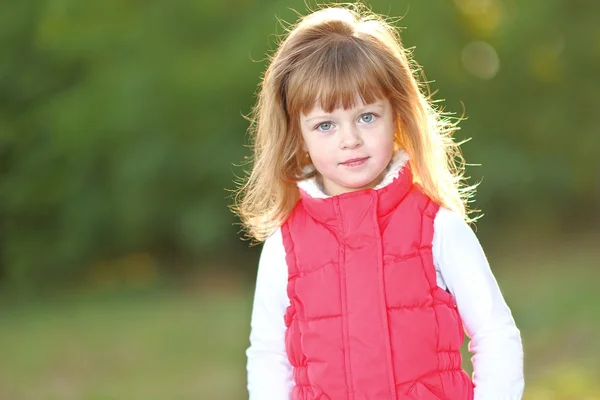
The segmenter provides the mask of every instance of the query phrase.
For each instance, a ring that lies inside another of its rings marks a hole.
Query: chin
[[[348,188],[348,189],[357,190],[364,189],[366,188],[375,186],[377,182],[374,182],[374,180],[367,180],[363,181],[358,181],[350,182],[342,184],[342,186]]]

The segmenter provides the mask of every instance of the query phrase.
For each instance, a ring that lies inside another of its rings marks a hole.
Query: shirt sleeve
[[[504,299],[484,253],[476,236],[460,214],[441,207],[434,221],[435,231],[433,245],[434,260],[446,286],[455,299],[467,334],[470,338],[469,350],[473,355],[472,360],[474,373],[473,378],[475,386],[474,400],[521,399],[524,387],[523,366],[523,352],[520,332],[516,326],[510,310]]]
[[[250,346],[246,351],[247,359],[247,374],[248,382],[247,386],[250,400],[289,400],[293,385],[292,368],[287,357],[285,346],[285,326],[284,317],[289,301],[287,295],[287,278],[288,274],[281,232],[278,228],[264,243],[259,262],[251,321]]]

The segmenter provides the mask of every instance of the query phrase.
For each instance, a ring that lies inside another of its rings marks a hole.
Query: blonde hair
[[[257,101],[250,119],[250,132],[253,143],[253,166],[245,181],[238,188],[233,209],[239,215],[249,237],[262,241],[286,220],[299,198],[296,181],[308,178],[299,121],[301,115],[311,111],[317,100],[323,110],[330,112],[338,107],[353,108],[357,93],[366,105],[384,97],[389,100],[396,114],[397,128],[395,147],[402,148],[408,153],[415,181],[430,198],[438,204],[458,212],[467,220],[467,204],[474,191],[474,187],[463,187],[464,162],[458,145],[452,138],[457,122],[452,122],[433,106],[422,92],[417,76],[421,71],[402,44],[398,30],[382,18],[359,4],[340,7],[332,7],[319,10],[303,18],[291,29],[272,57],[262,80]]]

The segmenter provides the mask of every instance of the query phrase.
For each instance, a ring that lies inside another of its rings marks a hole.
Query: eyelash
[[[318,123],[314,128],[314,130],[320,130],[321,125],[328,124],[334,125],[333,124],[331,121],[323,121],[325,122]],[[360,119],[367,115],[372,115],[374,118],[375,119],[379,117],[379,115],[375,113],[371,112],[366,112],[368,113],[361,114],[359,118]],[[323,132],[327,132],[330,130],[325,130],[327,131],[321,131]],[[374,121],[372,121],[371,122],[367,122],[368,125],[370,123]]]

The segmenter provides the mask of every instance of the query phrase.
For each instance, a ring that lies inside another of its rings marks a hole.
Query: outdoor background
[[[238,220],[228,211],[235,177],[244,175],[241,165],[248,154],[247,122],[266,57],[283,30],[276,18],[291,22],[307,9],[301,0],[146,0],[7,0],[0,2],[0,400],[77,399],[247,399],[245,367],[254,279],[260,249],[240,240]],[[588,0],[371,0],[372,10],[400,18],[405,46],[414,47],[415,60],[422,65],[435,95],[448,112],[466,116],[456,139],[473,138],[462,147],[469,166],[470,184],[480,183],[474,206],[486,215],[474,226],[523,336],[526,364],[526,399],[600,399],[600,162],[600,2]]]

